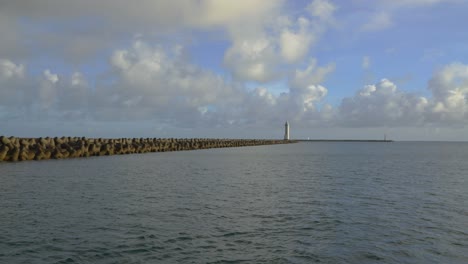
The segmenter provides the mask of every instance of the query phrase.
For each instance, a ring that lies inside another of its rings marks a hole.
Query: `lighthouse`
[[[285,127],[284,141],[285,140],[289,140],[289,124],[286,120]]]

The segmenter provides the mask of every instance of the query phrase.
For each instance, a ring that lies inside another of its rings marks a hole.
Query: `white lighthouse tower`
[[[285,140],[289,140],[290,136],[289,138],[289,124],[286,120],[285,127],[284,141]]]

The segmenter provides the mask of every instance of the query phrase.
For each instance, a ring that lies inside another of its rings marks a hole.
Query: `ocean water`
[[[317,142],[281,145],[143,154],[34,162],[0,163],[0,263],[319,263],[468,263],[468,144],[415,142],[375,143]]]

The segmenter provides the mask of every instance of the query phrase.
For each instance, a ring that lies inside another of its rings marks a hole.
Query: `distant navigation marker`
[[[286,120],[285,127],[284,141],[285,140],[289,140],[289,124]]]

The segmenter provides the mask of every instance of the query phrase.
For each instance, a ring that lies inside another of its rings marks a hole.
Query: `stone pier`
[[[5,161],[15,162],[20,161],[74,158],[96,156],[117,155],[139,153],[177,151],[216,148],[236,147],[266,145],[295,143],[297,141],[277,140],[237,139],[208,139],[194,138],[188,139],[166,138],[119,138],[115,139],[93,138],[78,137],[32,138],[21,138],[0,136],[0,162]]]

